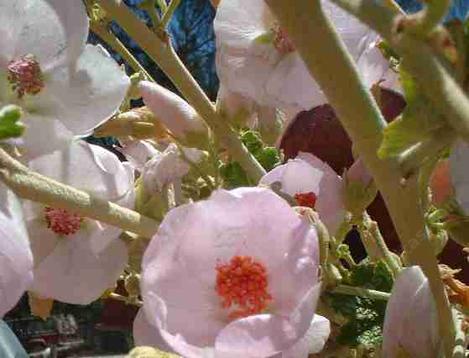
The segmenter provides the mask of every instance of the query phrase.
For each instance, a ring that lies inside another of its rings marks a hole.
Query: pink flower
[[[33,277],[33,258],[23,217],[21,205],[12,191],[10,190],[0,181],[0,318],[14,306],[29,286]]]
[[[158,341],[158,334],[170,348],[185,357],[268,357],[288,350],[301,341],[310,328],[320,291],[318,272],[318,243],[315,229],[297,215],[286,202],[269,190],[261,188],[240,188],[230,191],[220,190],[213,193],[208,200],[177,207],[168,213],[145,253],[142,266],[142,293],[146,325],[157,331],[149,337]],[[324,342],[324,329],[318,329],[320,345]]]
[[[24,202],[25,217],[35,262],[34,269],[34,279],[31,290],[43,297],[52,298],[68,303],[79,304],[87,304],[96,299],[107,289],[113,286],[127,263],[127,250],[123,241],[119,240],[120,229],[73,213],[67,210],[55,208],[32,202]],[[123,206],[132,207],[134,199],[133,188],[133,171],[130,165],[122,164],[115,155],[103,148],[80,141],[72,143],[69,148],[44,155],[30,162],[30,168],[42,174],[90,193],[97,201],[98,206],[100,199],[114,201]]]
[[[25,153],[29,159],[67,145],[73,136],[85,134],[116,111],[124,98],[130,83],[129,79],[119,66],[101,46],[85,45],[88,34],[88,18],[82,1],[72,0],[9,0],[0,2],[0,106],[10,103],[19,105],[25,114],[21,117],[27,127],[23,137]]]
[[[345,213],[343,205],[342,194],[343,187],[342,180],[327,164],[311,154],[300,152],[296,158],[290,160],[286,163],[275,168],[264,176],[259,183],[261,185],[271,185],[279,182],[281,191],[295,199],[299,206],[306,206],[315,209],[330,232],[334,234],[342,222]]]
[[[412,266],[405,269],[400,273],[394,284],[386,309],[384,326],[383,331],[383,357],[387,358],[396,357],[400,357],[399,353],[406,353],[410,357],[423,357],[430,358],[439,356],[438,346],[439,336],[437,331],[436,310],[429,284],[420,267],[416,266]]]
[[[263,106],[285,109],[307,110],[328,102],[318,85],[311,76],[299,55],[283,29],[278,24],[263,0],[223,0],[218,7],[214,23],[217,51],[217,72],[221,82],[225,89],[253,100]],[[322,1],[324,10],[337,29],[352,57],[356,62],[366,84],[370,86],[383,78],[389,66],[377,47],[378,36],[358,20],[327,0]]]

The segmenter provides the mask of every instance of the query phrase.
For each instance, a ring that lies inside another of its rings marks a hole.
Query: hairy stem
[[[437,262],[425,233],[424,216],[420,204],[417,181],[414,177],[407,181],[405,186],[401,186],[401,176],[394,162],[380,160],[376,154],[382,139],[382,133],[385,123],[371,94],[363,85],[353,61],[332,25],[322,10],[319,0],[297,0],[294,6],[283,0],[265,0],[290,37],[309,70],[321,87],[352,140],[358,153],[373,176],[377,186],[383,195],[402,244],[408,253],[411,262],[421,266],[428,279],[437,307],[440,331],[447,353],[451,352],[454,341],[454,330],[450,308],[439,273]],[[381,17],[376,17],[375,22],[384,21]],[[419,67],[425,66],[420,62]]]
[[[49,206],[68,210],[79,215],[100,221],[135,233],[145,237],[152,237],[157,231],[159,224],[155,221],[136,212],[108,201],[96,198],[85,192],[59,182],[34,172],[8,155],[7,152],[0,148],[0,179],[19,196],[26,199],[42,203]]]
[[[217,138],[227,149],[236,161],[238,161],[251,179],[256,182],[265,174],[265,171],[255,158],[250,154],[237,135],[221,117],[217,114],[213,105],[174,51],[170,43],[162,40],[148,29],[126,6],[122,1],[119,5],[115,0],[97,0],[109,16],[119,24],[136,42],[158,65],[168,76],[183,95],[201,116],[212,130]]]
[[[434,52],[430,45],[415,37],[410,34],[401,34],[395,37],[395,16],[399,14],[374,0],[331,0],[336,4],[358,18],[376,31],[387,41],[392,45],[394,50],[403,57],[406,69],[414,76],[422,90],[440,114],[444,116],[459,135],[469,141],[469,100],[455,79]]]

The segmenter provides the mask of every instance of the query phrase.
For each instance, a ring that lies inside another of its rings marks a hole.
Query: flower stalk
[[[390,293],[369,289],[359,287],[344,285],[339,285],[332,290],[333,294],[334,293],[350,295],[379,300],[383,300],[387,301],[390,297]]]
[[[120,25],[168,76],[183,95],[201,116],[214,133],[217,138],[228,150],[235,160],[239,162],[250,178],[257,182],[265,173],[265,171],[256,159],[252,156],[233,130],[229,126],[216,112],[215,107],[200,87],[187,69],[177,55],[169,42],[162,41],[158,36],[153,33],[129,10],[123,2],[118,3],[113,0],[98,0],[98,2],[110,17]]]
[[[78,215],[86,217],[100,221],[146,237],[151,237],[156,233],[159,223],[134,211],[120,206],[114,203],[94,197],[90,194],[41,175],[32,171],[22,164],[14,159],[4,150],[0,148],[0,179],[18,195],[24,199],[35,201],[56,208],[68,210]]]
[[[454,345],[454,331],[452,315],[439,273],[436,259],[426,237],[423,213],[420,203],[418,186],[416,178],[409,179],[405,186],[401,186],[401,176],[394,162],[380,160],[376,155],[382,139],[382,132],[386,124],[370,92],[363,86],[356,68],[351,58],[330,22],[322,10],[320,1],[298,0],[294,6],[282,0],[267,0],[268,5],[290,37],[305,63],[321,87],[353,142],[358,153],[373,176],[377,186],[383,195],[402,243],[407,252],[412,263],[420,265],[428,278],[438,311],[439,327],[447,354],[449,355]],[[376,3],[373,2],[374,23],[381,22],[391,25],[394,15],[392,11],[380,6],[386,12],[384,18],[377,16]],[[419,43],[422,50],[429,53],[427,61],[433,59],[433,69],[438,68],[442,69],[442,66],[431,53],[430,49],[415,40],[408,40],[413,43]],[[452,102],[444,106],[460,111],[461,116],[469,117],[469,109],[465,114],[463,109]],[[448,87],[440,87],[441,83],[433,84],[433,89],[438,86],[441,92],[448,92]],[[450,75],[439,77],[452,83],[458,87]],[[418,56],[419,68],[428,68],[422,64],[422,56]],[[356,6],[355,10],[360,13],[362,9],[358,7],[358,1],[352,1]],[[436,95],[437,102],[446,102],[442,97]],[[391,28],[386,28],[388,37],[391,33]],[[419,79],[426,74],[416,74]],[[403,47],[407,50],[408,42]],[[383,30],[382,23],[378,29]]]

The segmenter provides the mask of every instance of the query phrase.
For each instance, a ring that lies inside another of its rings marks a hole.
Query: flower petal
[[[426,357],[430,358],[438,356],[438,349],[437,345],[439,338],[437,330],[436,309],[428,282],[420,267],[416,266],[412,266],[402,270],[395,282],[391,295],[386,308],[385,319],[383,330],[383,351],[384,357],[396,357],[400,349],[405,350],[407,354],[413,357]]]
[[[133,174],[130,167],[120,162],[116,155],[101,147],[89,144],[80,140],[72,142],[67,148],[39,157],[33,160],[29,163],[30,168],[44,175],[86,191],[101,199],[116,201],[123,198],[132,190],[133,178]]]
[[[28,228],[35,261],[34,279],[31,290],[44,297],[52,298],[63,302],[75,304],[88,304],[99,297],[107,289],[113,286],[123,270],[127,262],[127,250],[123,241],[117,239],[118,231],[114,233],[114,238],[105,233],[106,227],[93,220],[87,220],[78,233],[65,237],[61,237],[47,228],[47,223],[39,218],[28,223]],[[103,248],[100,240],[107,240],[107,245]]]
[[[11,27],[13,31],[14,50],[11,59],[29,54],[36,56],[43,70],[47,70],[60,64],[76,58],[84,46],[88,32],[88,20],[83,3],[75,0],[18,0],[13,2],[13,8],[7,8],[6,16],[10,17],[6,23],[2,22],[0,26]]]
[[[85,134],[111,116],[118,108],[123,101],[130,83],[129,78],[107,52],[100,46],[86,45],[85,49],[75,63],[64,65],[53,69],[45,74],[45,88],[37,95],[30,99],[32,109],[45,116],[50,116],[61,119],[66,127],[76,134]]]
[[[234,357],[268,357],[279,352],[283,352],[296,343],[305,335],[311,323],[320,293],[320,286],[318,283],[306,294],[294,312],[289,316],[282,316],[274,314],[263,314],[251,316],[237,320],[227,325],[219,334],[216,339],[215,347],[216,351]]]
[[[0,318],[15,305],[29,286],[32,280],[33,259],[21,208],[21,205],[16,197],[4,184],[0,182]]]
[[[171,349],[166,343],[159,332],[158,328],[150,323],[146,317],[143,307],[138,311],[134,320],[133,327],[133,335],[134,341],[136,346],[150,346],[169,353]]]

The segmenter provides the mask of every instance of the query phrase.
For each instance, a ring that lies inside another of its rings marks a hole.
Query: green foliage
[[[7,105],[0,109],[0,140],[9,138],[13,138],[18,137],[22,135],[24,131],[24,126],[19,120],[21,116],[21,111],[19,107],[14,105]]]
[[[442,129],[445,125],[445,121],[432,106],[430,102],[424,97],[413,78],[400,65],[400,78],[404,91],[407,104],[401,116],[386,127],[381,145],[378,151],[378,156],[382,159],[398,156],[420,142],[435,135],[437,131]]]
[[[246,130],[241,133],[241,139],[244,144],[252,155],[256,158],[266,171],[270,171],[281,162],[281,157],[279,152],[275,147],[265,146],[258,132],[250,130]],[[220,167],[220,173],[224,180],[226,188],[233,188],[252,185],[249,180],[246,174],[239,163],[230,161]]]
[[[362,345],[370,347],[379,344],[382,340],[382,329],[386,305],[385,301],[335,293],[328,295],[328,299],[331,306],[335,311],[346,318],[347,323],[341,327],[340,332],[337,338],[337,343],[353,347]],[[345,283],[349,285],[389,292],[393,284],[392,276],[384,262],[372,263],[363,262],[354,268]]]

